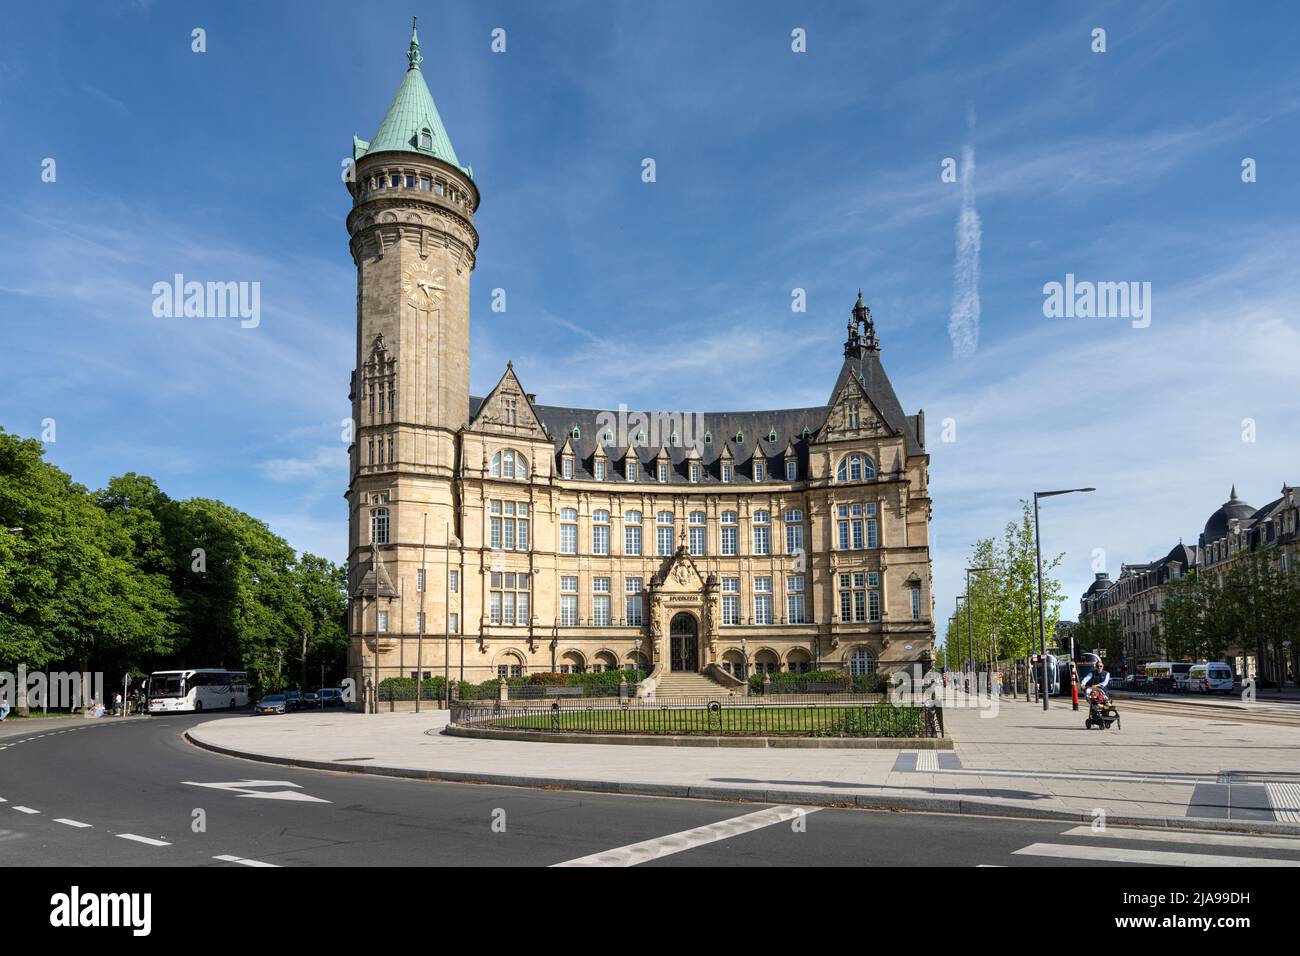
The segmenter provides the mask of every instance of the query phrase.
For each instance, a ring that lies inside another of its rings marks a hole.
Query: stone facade
[[[357,366],[350,389],[356,431],[349,484],[349,675],[364,689],[387,677],[424,673],[480,681],[496,675],[638,667],[658,673],[688,669],[718,676],[827,667],[862,672],[930,658],[934,636],[928,528],[931,510],[923,414],[905,415],[884,372],[871,315],[860,295],[850,321],[841,371],[824,407],[704,414],[632,413],[542,405],[525,391],[512,364],[485,398],[469,395],[469,288],[478,240],[472,221],[480,196],[467,168],[421,143],[447,139],[430,100],[405,145],[394,148],[389,118],[414,112],[396,99],[375,141],[358,144],[348,229],[357,273]],[[418,46],[413,38],[410,68],[418,73]]]

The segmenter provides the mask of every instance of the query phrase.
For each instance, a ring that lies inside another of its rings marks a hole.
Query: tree
[[[339,650],[346,648],[346,569],[316,555],[304,553],[293,568],[293,584],[297,599],[290,611],[290,617],[298,635],[298,654],[300,666],[300,687],[305,690],[308,685],[308,660],[313,650],[326,652],[315,654],[323,664],[340,658]]]
[[[997,604],[995,622],[999,643],[1009,656],[1021,656],[1038,650],[1038,599],[1037,568],[1032,505],[1023,499],[1021,520],[1009,522],[1005,528],[1001,548],[996,551],[994,560]],[[1051,646],[1061,606],[1065,598],[1060,582],[1050,574],[1061,564],[1064,554],[1043,559],[1043,580],[1044,630],[1046,643]]]

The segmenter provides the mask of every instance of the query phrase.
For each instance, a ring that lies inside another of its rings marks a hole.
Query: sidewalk
[[[955,745],[952,752],[824,749],[674,748],[465,739],[440,734],[448,719],[446,710],[417,714],[297,714],[279,718],[226,718],[197,725],[186,735],[197,745],[235,755],[316,768],[438,779],[765,802],[838,803],[903,809],[1092,820],[1098,809],[1113,823],[1265,830],[1300,834],[1300,729],[1197,718],[1125,712],[1121,731],[1084,730],[1086,707],[1078,713],[1056,699],[1046,714],[1038,704],[1003,699],[997,716],[981,718],[979,709],[949,706],[945,709],[947,730]]]

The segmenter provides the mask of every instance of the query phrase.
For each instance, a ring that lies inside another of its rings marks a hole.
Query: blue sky
[[[152,474],[172,496],[216,496],[261,517],[298,548],[344,558],[346,461],[339,435],[354,352],[354,277],[344,225],[349,200],[338,174],[354,133],[369,139],[403,75],[410,15],[420,16],[424,71],[461,160],[472,165],[483,197],[472,315],[472,390],[482,395],[512,358],[525,386],[544,402],[606,408],[763,409],[824,403],[839,367],[845,323],[859,285],[875,313],[885,364],[907,411],[927,411],[938,616],[950,614],[970,541],[998,532],[1032,490],[1095,484],[1097,494],[1053,500],[1044,509],[1044,551],[1065,553],[1066,617],[1073,617],[1099,548],[1111,573],[1194,538],[1233,484],[1257,506],[1300,479],[1295,428],[1300,240],[1300,65],[1293,54],[1300,14],[1288,3],[1027,4],[525,3],[47,3],[10,8],[0,41],[1,313],[4,335],[0,427],[32,437],[56,420],[49,458],[92,488],[128,469]],[[151,286],[179,272],[190,278],[261,282],[262,323],[154,317]],[[1043,317],[1043,286],[1070,273],[1087,280],[1151,282],[1153,321]],[[950,333],[963,188],[978,227],[978,303],[977,347],[956,355]],[[969,149],[976,163],[964,185],[940,181],[941,164]],[[507,290],[508,313],[488,311],[493,287]],[[656,159],[657,183],[641,182],[642,158]],[[807,290],[807,313],[790,311],[793,288]],[[193,28],[207,30],[207,53],[191,52]],[[493,28],[506,29],[507,52],[490,52]],[[791,52],[792,29],[806,29],[807,53]],[[1241,161],[1255,159],[1259,181],[1242,183]],[[1090,51],[1095,27],[1106,29],[1106,53]],[[44,159],[56,160],[57,181],[41,182]],[[953,420],[956,441],[940,441],[944,418]]]

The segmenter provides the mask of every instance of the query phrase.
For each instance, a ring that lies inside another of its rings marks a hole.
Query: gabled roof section
[[[895,433],[905,435],[908,456],[924,454],[919,438],[914,416],[906,415],[883,368],[878,348],[847,348],[845,359],[829,398],[827,414],[820,424],[824,426],[851,380],[857,384],[888,427]]]
[[[423,58],[420,53],[418,36],[413,19],[411,41],[407,53],[408,69],[375,134],[368,143],[354,137],[354,161],[365,155],[389,151],[406,152],[433,157],[461,170],[472,179],[471,169],[460,163],[420,68]]]
[[[508,362],[505,373],[487,397],[482,400],[475,410],[469,427],[472,431],[492,433],[533,439],[550,440],[551,436],[542,428],[541,420],[530,398],[524,391],[513,369],[512,363]]]

